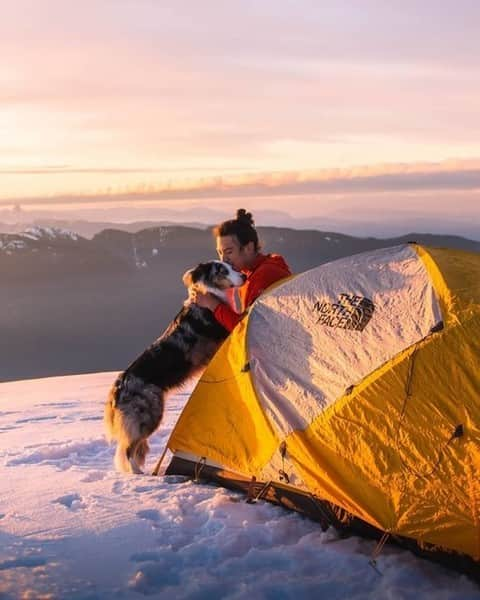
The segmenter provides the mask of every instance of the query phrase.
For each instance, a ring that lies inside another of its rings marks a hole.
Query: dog
[[[228,335],[228,331],[218,323],[209,309],[200,307],[188,299],[181,310],[162,335],[158,338],[118,376],[111,389],[105,406],[104,421],[108,441],[117,441],[115,467],[121,471],[141,474],[149,448],[148,437],[159,427],[163,414],[166,394],[179,387],[194,375],[204,369],[220,345]],[[188,289],[190,298],[192,290],[211,293],[226,302],[226,289],[243,285],[246,276],[234,270],[229,264],[219,261],[209,261],[189,270],[183,276],[183,282]]]

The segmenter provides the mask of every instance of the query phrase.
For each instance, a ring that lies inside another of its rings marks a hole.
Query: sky
[[[57,210],[62,206],[114,207],[115,202],[187,208],[193,201],[220,205],[225,197],[257,195],[261,209],[277,208],[279,196],[293,195],[301,199],[294,207],[303,216],[322,213],[321,198],[332,204],[367,193],[381,204],[399,204],[406,193],[434,207],[435,194],[452,194],[457,212],[469,217],[480,188],[480,39],[478,32],[480,5],[474,0],[443,1],[367,1],[262,0],[222,1],[87,0],[81,3],[61,0],[22,0],[2,4],[0,26],[0,209],[18,203]]]

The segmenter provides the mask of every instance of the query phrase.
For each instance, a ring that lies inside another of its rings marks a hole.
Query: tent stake
[[[387,531],[385,531],[376,546],[372,554],[371,558],[369,562],[370,566],[380,575],[383,575],[377,568],[377,562],[376,560],[382,551],[385,544],[390,536],[390,533]]]

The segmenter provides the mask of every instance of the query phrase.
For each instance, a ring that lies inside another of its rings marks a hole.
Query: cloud
[[[111,174],[152,173],[175,173],[173,172],[185,173],[202,171],[207,172],[209,171],[218,172],[218,168],[205,166],[178,168],[144,168],[140,167],[136,168],[110,167],[95,168],[85,167],[71,167],[67,165],[42,165],[35,167],[22,167],[0,168],[0,175],[41,175],[64,174]],[[233,167],[231,168],[221,168],[227,171],[245,171],[245,167]]]
[[[140,184],[126,188],[101,190],[88,194],[62,194],[45,197],[35,197],[15,198],[15,202],[38,205],[43,204],[76,204],[109,203],[123,201],[163,201],[179,199],[190,199],[287,195],[357,194],[414,191],[480,190],[480,158],[469,160],[453,160],[439,163],[397,164],[365,167],[297,172],[278,172],[211,177],[163,186],[157,186],[150,184]],[[74,172],[92,172],[90,168],[70,170]],[[2,198],[0,204],[12,203],[12,198]],[[124,172],[125,169],[113,169],[104,172]],[[47,167],[40,173],[50,173],[52,169]],[[69,170],[60,169],[62,173]]]

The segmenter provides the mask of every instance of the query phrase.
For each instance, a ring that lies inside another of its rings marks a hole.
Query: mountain
[[[0,234],[0,276],[4,283],[18,281],[43,282],[72,274],[90,276],[97,272],[120,271],[127,268],[113,253],[104,254],[88,240],[73,232],[56,228],[50,228],[32,227],[20,233]]]
[[[28,222],[4,223],[0,222],[0,231],[7,233],[21,233],[27,228],[35,228],[58,229],[73,231],[79,235],[90,239],[96,234],[106,229],[115,229],[135,233],[141,230],[156,227],[166,227],[179,225],[194,228],[206,229],[207,225],[204,223],[185,220],[180,223],[169,220],[143,220],[124,223],[104,220],[91,221],[82,219],[65,219],[37,218]]]
[[[0,345],[0,381],[37,377],[122,369],[155,338],[160,334],[177,312],[186,294],[180,278],[185,271],[199,262],[215,257],[213,237],[209,230],[180,226],[145,228],[135,233],[106,228],[89,239],[64,229],[38,227],[19,233],[0,233],[0,327],[2,339],[9,341]],[[459,248],[480,252],[480,243],[460,237],[415,233],[392,239],[360,238],[328,232],[269,227],[260,227],[259,232],[265,252],[277,252],[283,254],[295,272],[301,272],[319,264],[352,254],[413,240],[427,245]]]
[[[384,209],[380,202],[366,199],[350,198],[329,202],[319,199],[318,206],[313,203],[309,211],[313,214],[297,213],[296,208],[301,199],[292,198],[290,212],[277,209],[254,209],[257,226],[272,226],[282,228],[328,230],[359,237],[372,237],[390,238],[400,236],[409,231],[426,231],[436,234],[456,235],[480,241],[480,212],[474,199],[466,212],[455,213],[451,208],[457,204],[454,196],[447,205],[444,199],[428,197],[422,205],[408,197],[397,202],[392,198],[386,199]],[[232,217],[234,211],[227,205],[218,209],[196,206],[181,210],[169,209],[165,206],[147,205],[143,207],[137,206],[94,207],[90,209],[54,211],[17,208],[0,210],[0,231],[18,233],[28,226],[51,227],[72,230],[89,239],[104,229],[117,229],[132,232],[159,226],[184,226],[205,229],[211,225]]]
[[[104,229],[89,239],[71,230],[36,226],[19,233],[0,233],[0,272],[5,280],[51,279],[99,273],[109,276],[138,269],[165,273],[172,264],[179,272],[201,260],[206,260],[214,257],[213,239],[210,230],[196,227],[171,225],[145,228],[134,232],[112,228]],[[259,227],[258,231],[265,251],[275,251],[285,255],[295,271],[302,271],[321,263],[355,253],[414,240],[427,245],[452,247],[480,252],[480,242],[456,236],[411,233],[400,237],[384,239],[374,238],[360,238],[337,233],[272,227]]]

